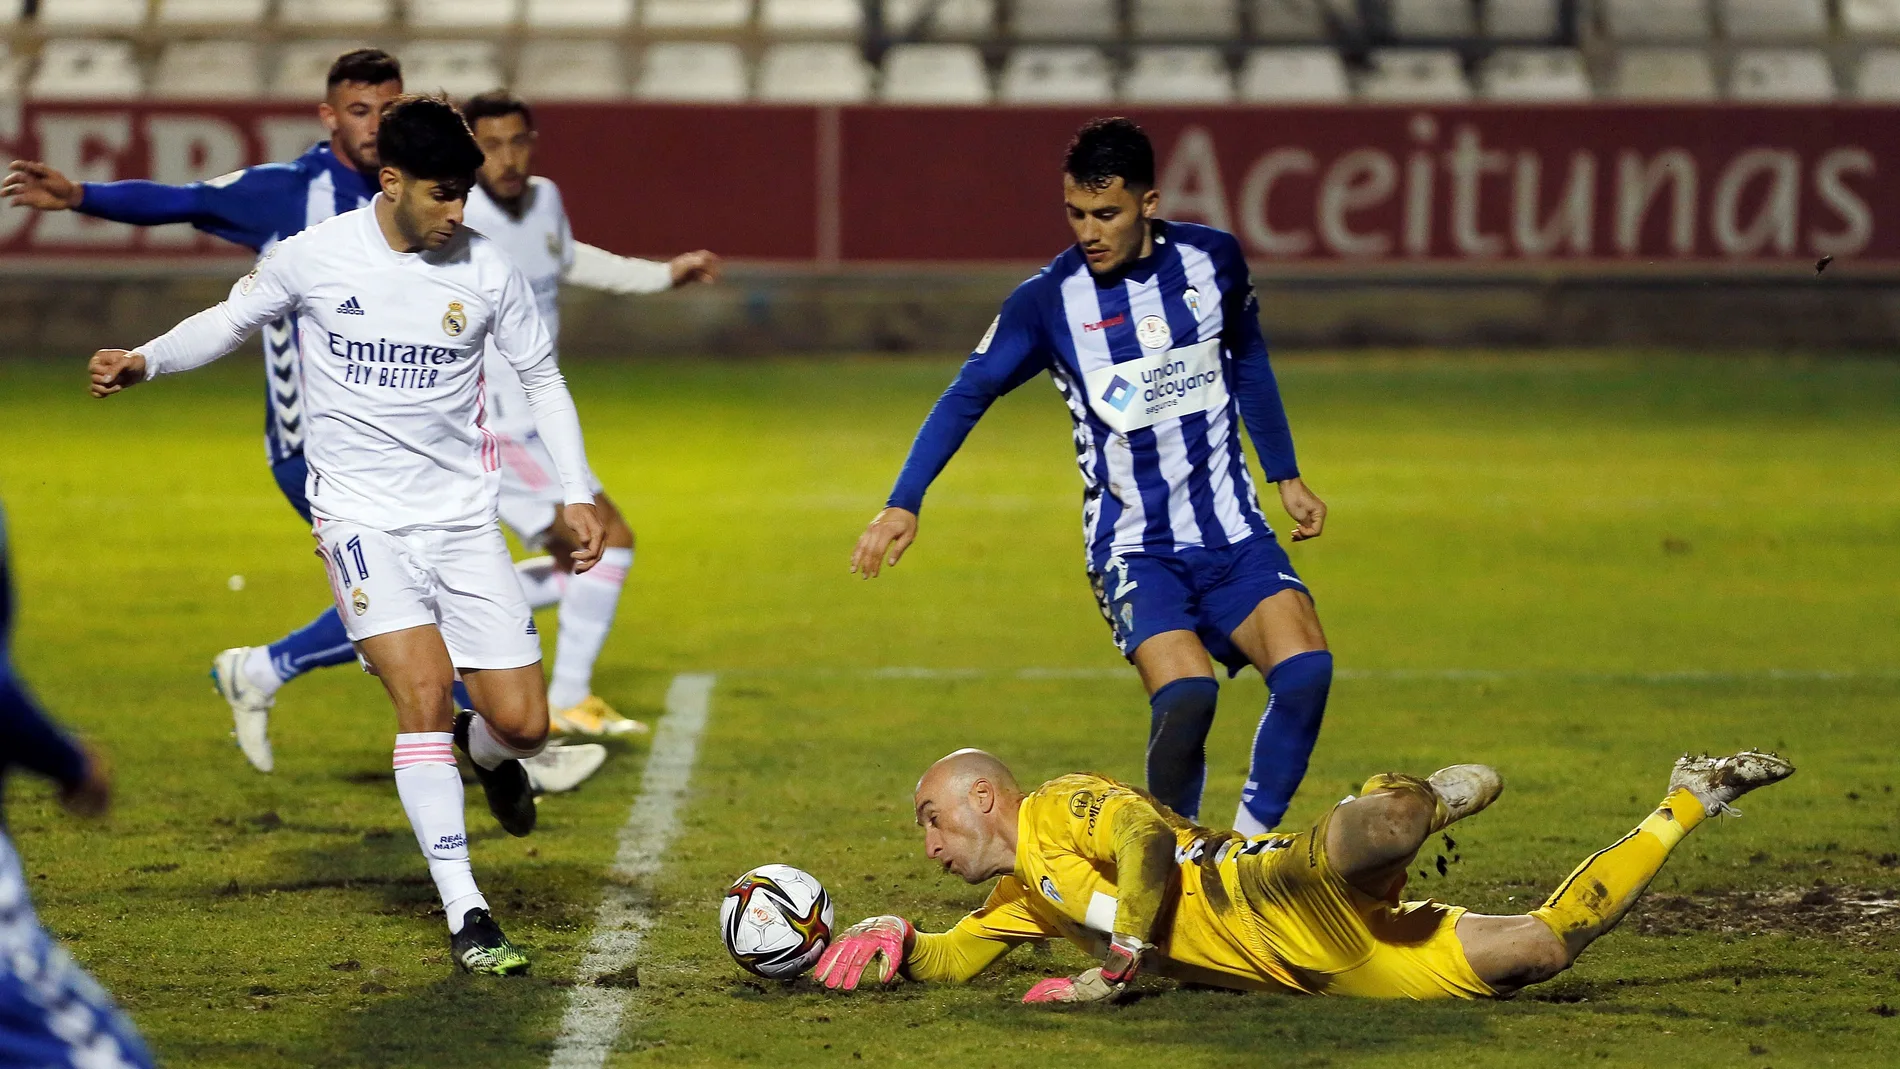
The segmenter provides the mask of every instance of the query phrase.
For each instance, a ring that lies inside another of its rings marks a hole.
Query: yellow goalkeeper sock
[[[1673,850],[1707,816],[1703,805],[1688,788],[1678,788],[1636,828],[1614,844],[1592,855],[1573,871],[1540,908],[1530,913],[1550,927],[1566,944],[1573,956],[1594,940],[1615,926],[1639,897]]]

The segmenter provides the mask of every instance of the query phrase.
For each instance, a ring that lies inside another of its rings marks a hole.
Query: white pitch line
[[[666,697],[666,714],[660,721],[645,769],[641,789],[618,836],[618,845],[605,895],[597,913],[593,933],[570,992],[559,1035],[549,1065],[551,1069],[601,1069],[617,1036],[632,993],[629,988],[596,986],[595,979],[631,966],[652,919],[647,903],[650,881],[662,867],[665,852],[678,829],[680,808],[691,777],[699,742],[708,718],[710,698],[716,677],[710,674],[680,674],[673,679]]]

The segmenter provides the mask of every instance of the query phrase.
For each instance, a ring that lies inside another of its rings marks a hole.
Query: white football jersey
[[[518,219],[500,206],[477,184],[470,192],[465,211],[465,224],[502,248],[527,278],[542,319],[557,347],[559,335],[559,293],[561,281],[574,261],[574,244],[559,190],[553,182],[534,175],[523,198],[522,212]],[[534,430],[525,395],[508,364],[491,346],[487,356],[487,374],[490,385],[488,427],[500,436],[522,441]]]
[[[499,440],[485,425],[484,347],[490,344],[528,395],[533,395],[539,429],[553,456],[568,503],[593,501],[579,426],[528,280],[499,245],[465,228],[443,249],[418,254],[392,251],[377,223],[373,204],[329,219],[281,242],[234,286],[228,299],[142,348],[151,376],[202,365],[232,350],[257,327],[287,313],[297,316],[307,419],[308,498],[314,517],[390,531],[413,527],[470,527],[494,521],[499,483]]]

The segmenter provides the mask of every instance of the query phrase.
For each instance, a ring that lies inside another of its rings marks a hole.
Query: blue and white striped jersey
[[[1012,293],[986,335],[931,412],[913,446],[888,504],[917,511],[928,488],[993,401],[1043,371],[1050,373],[1071,415],[1084,492],[1084,532],[1090,569],[1101,571],[1111,557],[1136,553],[1171,554],[1194,547],[1223,548],[1269,531],[1242,450],[1238,425],[1244,420],[1269,480],[1277,481],[1298,476],[1291,436],[1257,319],[1258,306],[1239,245],[1228,233],[1194,224],[1156,222],[1153,254],[1111,277],[1096,279],[1078,248],[1072,247]]]
[[[311,225],[366,205],[377,191],[372,179],[337,159],[325,141],[292,161],[259,165],[203,182],[174,187],[140,180],[86,184],[79,212],[136,225],[160,225],[181,222],[261,253]],[[298,344],[294,317],[266,325],[261,332],[267,370],[266,443],[270,464],[275,465],[302,453],[307,429],[298,368]]]

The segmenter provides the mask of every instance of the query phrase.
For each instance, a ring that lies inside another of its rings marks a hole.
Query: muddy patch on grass
[[[1704,892],[1695,894],[1650,894],[1638,903],[1633,923],[1641,934],[1662,936],[1704,931],[1756,934],[1777,932],[1826,937],[1860,945],[1886,944],[1900,934],[1900,890],[1820,885],[1757,891]]]

